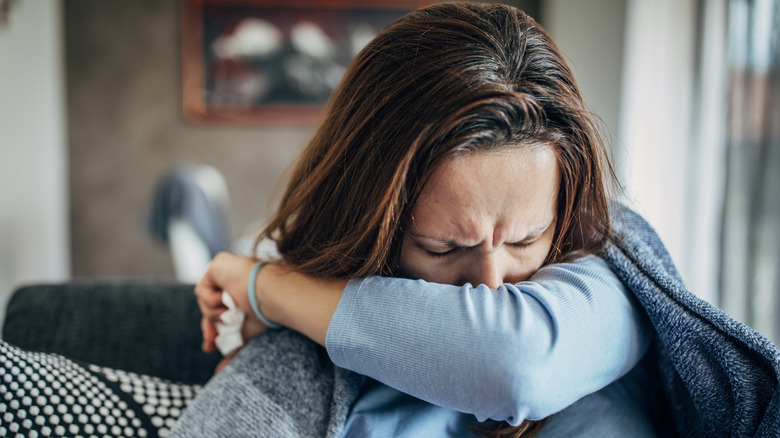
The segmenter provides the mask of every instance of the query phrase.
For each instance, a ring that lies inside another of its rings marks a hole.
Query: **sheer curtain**
[[[728,14],[729,93],[726,156],[726,172],[722,221],[719,290],[718,303],[725,311],[762,333],[777,343],[780,338],[780,233],[780,0],[730,0]]]
[[[622,172],[630,196],[664,240],[689,289],[780,344],[780,0],[627,0],[626,44],[621,113],[620,138],[626,149]]]
[[[656,229],[666,245],[688,288],[703,299],[717,305],[722,196],[724,183],[725,125],[727,101],[726,84],[727,73],[726,54],[727,0],[628,0],[620,117],[618,159],[621,175],[634,206]]]

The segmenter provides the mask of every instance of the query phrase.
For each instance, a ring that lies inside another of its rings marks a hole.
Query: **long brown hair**
[[[551,38],[536,22],[520,10],[504,5],[442,3],[412,12],[388,27],[363,49],[354,60],[328,104],[321,124],[298,162],[279,207],[260,237],[274,239],[283,260],[312,276],[350,278],[371,275],[393,275],[398,272],[401,245],[412,207],[438,164],[461,153],[545,144],[556,152],[560,175],[555,236],[546,264],[598,250],[610,235],[606,184],[616,184],[602,140],[586,108],[572,74]]]

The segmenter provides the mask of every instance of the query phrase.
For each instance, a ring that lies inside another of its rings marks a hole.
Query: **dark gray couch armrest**
[[[26,350],[55,353],[87,363],[155,376],[183,383],[203,383],[210,378],[219,359],[219,354],[207,355],[201,352],[200,314],[193,292],[193,286],[157,280],[130,280],[122,281],[78,282],[29,286],[18,289],[8,303],[3,331],[3,340]]]

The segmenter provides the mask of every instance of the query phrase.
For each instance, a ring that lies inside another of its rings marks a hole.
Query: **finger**
[[[222,290],[212,287],[205,285],[198,284],[195,288],[195,294],[198,301],[203,303],[208,306],[212,307],[216,307],[222,304]]]
[[[205,353],[211,353],[216,351],[216,345],[215,341],[217,334],[216,326],[205,317],[201,319],[201,329],[203,334],[203,338],[202,349]]]
[[[222,292],[213,291],[209,293],[198,293],[196,296],[198,305],[201,312],[204,316],[206,316],[213,321],[223,312],[227,309],[222,300]]]
[[[225,286],[220,278],[224,277],[225,268],[231,266],[233,262],[232,261],[236,256],[228,252],[223,251],[215,255],[209,263],[205,272],[196,286],[196,294],[199,287],[202,287],[207,290],[209,289],[220,290]]]
[[[201,305],[199,304],[202,316],[207,319],[210,323],[214,324],[220,321],[220,317],[227,309],[223,304],[218,307],[212,307]]]

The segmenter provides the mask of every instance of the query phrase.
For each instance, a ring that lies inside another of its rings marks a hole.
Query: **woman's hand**
[[[227,309],[222,302],[222,292],[227,291],[237,306],[245,315],[245,319],[242,329],[242,337],[245,342],[268,329],[255,315],[250,306],[248,295],[248,280],[252,270],[257,261],[256,259],[238,256],[227,252],[223,252],[216,255],[209,265],[205,274],[195,288],[195,294],[202,314],[201,327],[203,335],[202,350],[207,353],[216,351],[215,340],[217,336],[216,323],[220,321],[220,315]]]
[[[255,293],[259,309],[267,319],[304,335],[324,346],[329,324],[348,280],[318,278],[300,272],[282,263],[269,263],[260,270],[255,280]],[[248,281],[257,260],[223,252],[214,257],[202,279],[195,287],[195,292],[202,315],[201,327],[203,334],[202,350],[208,353],[216,350],[215,340],[217,335],[216,323],[226,308],[222,302],[222,292],[227,290],[237,307],[246,315],[241,337],[246,341],[269,329],[255,314],[250,305],[248,294]],[[230,361],[229,357],[221,362],[218,370]]]

